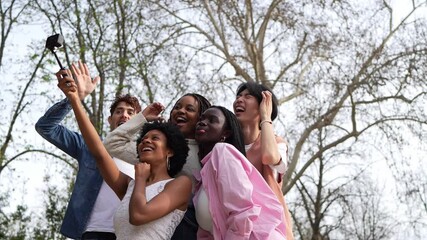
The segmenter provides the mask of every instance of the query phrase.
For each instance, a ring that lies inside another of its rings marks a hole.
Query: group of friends
[[[234,113],[224,107],[212,105],[203,95],[192,93],[184,94],[174,105],[166,122],[162,116],[165,107],[157,101],[142,109],[137,98],[128,94],[116,97],[110,108],[109,122],[111,131],[102,141],[81,103],[96,87],[99,77],[92,79],[86,64],[80,61],[56,73],[58,86],[67,97],[53,106],[36,122],[36,130],[45,139],[78,161],[78,172],[60,231],[64,236],[74,239],[170,239],[178,240],[211,239],[293,239],[291,219],[281,189],[281,176],[286,172],[288,156],[286,142],[274,133],[273,120],[278,116],[277,99],[270,89],[258,83],[243,83],[238,87],[233,105]],[[71,130],[60,124],[72,109],[80,129],[80,133]]]

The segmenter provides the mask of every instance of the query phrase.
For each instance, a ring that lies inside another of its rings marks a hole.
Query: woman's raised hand
[[[155,121],[160,121],[164,120],[162,116],[158,115],[165,109],[164,107],[161,103],[157,102],[154,102],[146,107],[142,112],[142,113],[148,122]]]
[[[55,74],[58,80],[58,84],[57,85],[66,96],[68,99],[72,100],[75,98],[79,98],[78,93],[78,87],[74,80],[71,76],[71,71],[68,69],[64,69],[59,71]]]
[[[264,91],[260,94],[262,94],[262,100],[260,104],[259,109],[261,120],[261,121],[266,120],[271,121],[272,108],[273,108],[272,100],[272,96],[271,92],[267,91]]]

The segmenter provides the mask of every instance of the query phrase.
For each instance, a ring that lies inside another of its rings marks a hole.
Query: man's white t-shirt
[[[103,182],[96,200],[90,217],[88,223],[86,227],[86,232],[114,232],[113,219],[116,210],[120,203],[120,200],[115,193],[107,184],[104,180]],[[117,158],[113,158],[120,171],[127,175],[133,179],[135,174],[134,165],[128,163],[121,160]]]

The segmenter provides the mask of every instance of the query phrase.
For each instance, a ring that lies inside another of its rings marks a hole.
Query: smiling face
[[[128,121],[132,116],[136,114],[135,109],[129,104],[125,102],[120,102],[114,110],[111,116],[108,117],[108,121],[110,125],[110,129],[113,130],[122,124]]]
[[[150,130],[143,136],[141,141],[138,146],[137,151],[141,162],[146,162],[151,164],[155,162],[160,160],[165,162],[168,155],[171,156],[170,152],[171,152],[167,146],[167,139],[164,133],[158,130]]]
[[[178,127],[184,136],[189,139],[194,139],[195,129],[199,116],[199,104],[195,98],[191,96],[184,96],[177,101],[171,112],[170,117],[170,122]]]
[[[214,144],[221,141],[221,137],[222,138],[228,134],[224,131],[226,124],[226,120],[224,114],[219,109],[215,108],[209,108],[200,116],[200,120],[197,122],[196,129],[195,140],[200,144]]]
[[[259,109],[259,104],[256,98],[252,95],[251,95],[247,89],[245,89],[237,95],[235,100],[233,104],[233,109],[236,116],[241,123],[254,121],[259,122],[260,118]]]

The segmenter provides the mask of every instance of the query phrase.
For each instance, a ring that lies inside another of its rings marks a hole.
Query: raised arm
[[[143,111],[133,116],[130,120],[123,124],[118,127],[108,134],[104,141],[104,145],[111,156],[116,157],[120,159],[129,163],[134,164],[138,163],[137,153],[136,148],[136,139],[138,134],[142,127],[147,121],[159,120],[161,117],[158,115],[163,111],[164,107],[161,103],[155,102],[146,107]]]
[[[47,111],[37,122],[35,125],[36,131],[45,139],[78,161],[85,157],[83,156],[90,153],[87,151],[81,151],[82,148],[84,148],[84,141],[82,137],[78,132],[72,131],[62,124],[61,124],[66,115],[72,110],[67,98],[50,107]]]
[[[136,144],[136,140],[137,134],[143,126],[147,121],[141,111],[125,123],[121,125],[109,133],[104,140],[104,145],[107,150],[111,156],[116,157],[131,164],[135,164],[139,162],[137,155]]]
[[[61,124],[66,115],[70,112],[71,108],[68,99],[65,99],[57,103],[48,110],[38,121],[35,126],[38,133],[44,138],[78,161],[84,157],[89,152],[85,151],[80,150],[85,147],[84,141],[79,133],[70,130]],[[78,91],[80,100],[82,100],[94,90],[99,79],[99,77],[95,77],[92,81],[87,65],[79,61],[78,64],[72,64],[71,68],[78,82]]]
[[[279,150],[279,146],[276,141],[276,137],[274,133],[274,130],[271,119],[272,105],[272,94],[268,91],[264,91],[262,94],[263,98],[260,104],[260,112],[261,120],[260,124],[261,136],[261,145],[262,163],[265,165],[278,166],[286,164],[287,155],[287,148],[284,142],[280,143],[282,151],[286,156],[281,156],[281,152]],[[283,168],[286,169],[286,165],[278,169],[277,169],[280,173],[284,173]],[[285,151],[282,150],[285,149]]]
[[[126,192],[129,177],[120,172],[113,160],[106,150],[96,131],[85,112],[80,100],[77,86],[74,80],[68,76],[71,76],[71,70],[61,70],[56,75],[59,82],[58,86],[64,93],[68,99],[72,107],[81,132],[84,139],[89,150],[97,162],[97,165],[104,179],[107,183],[114,191],[121,200]],[[62,74],[68,74],[64,78]]]
[[[147,201],[145,192],[146,184],[150,169],[150,165],[146,163],[138,163],[135,167],[135,186],[129,204],[129,209],[130,223],[134,225],[140,225],[160,218],[168,214],[176,209],[185,210],[187,207],[190,196],[191,195],[192,183],[188,176],[180,176],[169,182],[165,186],[162,192],[149,201]]]

